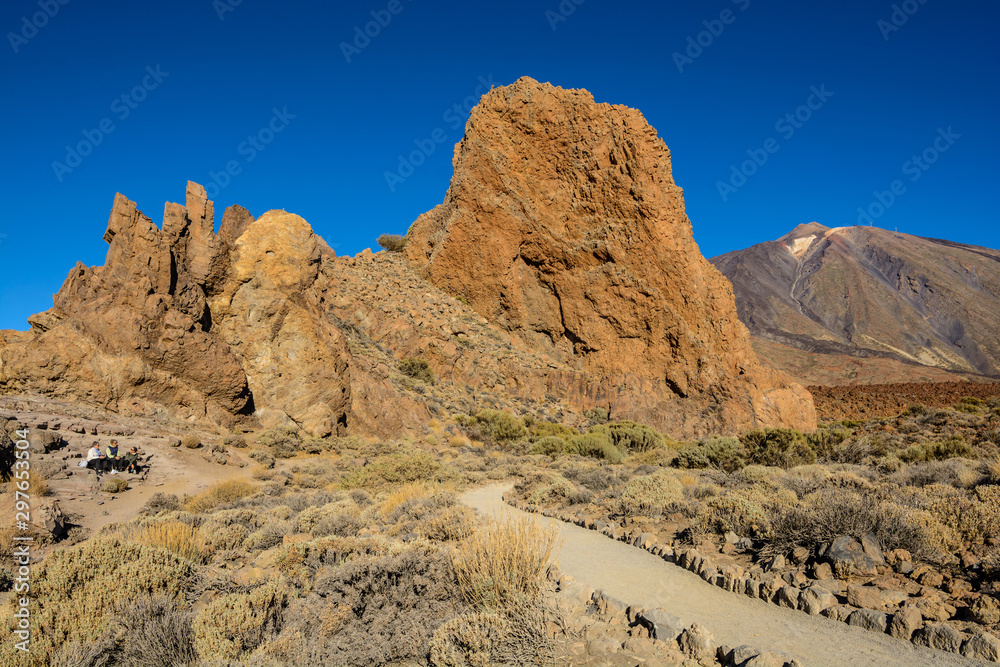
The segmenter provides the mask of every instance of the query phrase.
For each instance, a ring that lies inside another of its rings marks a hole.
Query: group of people
[[[119,472],[139,473],[139,467],[138,452],[135,446],[130,447],[129,451],[125,453],[120,453],[117,439],[112,439],[106,450],[102,451],[99,444],[95,442],[93,446],[88,452],[86,463],[87,467],[94,470],[97,474],[108,473],[115,476]]]

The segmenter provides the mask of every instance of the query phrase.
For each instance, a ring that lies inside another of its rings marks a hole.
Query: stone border
[[[708,556],[691,547],[680,549],[657,544],[654,536],[648,533],[632,533],[599,520],[577,517],[565,512],[539,507],[516,498],[511,491],[503,495],[503,501],[512,507],[599,532],[611,539],[632,545],[696,574],[708,583],[734,593],[739,593],[787,608],[803,611],[811,615],[822,615],[835,620],[909,641],[916,645],[955,653],[967,658],[1000,663],[1000,640],[985,631],[963,640],[961,633],[945,623],[923,623],[923,618],[915,609],[906,614],[905,608],[895,614],[838,604],[834,593],[813,580],[803,587],[787,582],[776,574],[764,579],[735,565],[715,566]]]

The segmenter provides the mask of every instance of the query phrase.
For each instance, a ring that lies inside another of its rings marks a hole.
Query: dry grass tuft
[[[163,548],[170,552],[196,563],[204,563],[212,550],[202,535],[200,530],[188,524],[177,521],[151,523],[141,526],[129,526],[121,530],[121,539],[129,541]]]
[[[204,512],[218,506],[252,495],[261,488],[257,483],[242,479],[234,479],[228,481],[220,482],[189,499],[185,504],[185,510],[194,513]]]
[[[412,500],[431,497],[443,489],[441,485],[422,481],[418,481],[402,485],[389,493],[381,503],[381,512],[384,517],[388,517],[400,506]]]
[[[453,564],[460,588],[467,601],[480,608],[508,608],[538,597],[545,572],[556,546],[556,528],[543,529],[533,518],[523,517],[491,522],[459,545],[453,554]]]

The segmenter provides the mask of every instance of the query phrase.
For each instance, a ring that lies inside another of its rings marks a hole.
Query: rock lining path
[[[562,545],[557,558],[561,571],[587,587],[598,589],[629,604],[637,604],[647,608],[660,607],[676,615],[687,625],[697,622],[709,629],[717,643],[735,647],[746,644],[800,661],[806,667],[939,667],[987,665],[955,654],[925,648],[818,616],[812,616],[725,591],[703,581],[700,577],[645,551],[608,538],[597,532],[533,514],[542,525],[556,525]],[[495,485],[470,491],[463,495],[464,502],[487,516],[522,515],[526,514],[503,503],[502,495],[511,485]]]

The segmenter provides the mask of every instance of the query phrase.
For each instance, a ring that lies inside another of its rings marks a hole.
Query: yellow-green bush
[[[434,384],[435,380],[435,376],[433,371],[426,359],[415,357],[409,357],[401,360],[398,365],[400,372],[409,377],[419,380],[428,384]]]
[[[620,463],[624,458],[623,451],[613,443],[607,433],[598,432],[572,436],[566,444],[565,452],[604,460],[612,464]]]
[[[109,630],[108,624],[115,607],[119,602],[160,595],[175,600],[195,585],[197,572],[192,562],[159,547],[125,541],[119,538],[101,536],[81,545],[54,552],[34,568],[32,584],[32,599],[37,606],[32,618],[36,631],[33,635],[31,657],[35,664],[46,665],[57,648],[67,642],[89,643]]]
[[[713,467],[729,472],[740,469],[746,465],[747,453],[743,445],[736,437],[710,437],[695,443],[682,446],[677,453],[676,465],[681,468],[694,469]]]
[[[802,433],[796,430],[787,428],[767,428],[762,431],[756,430],[744,434],[740,439],[747,452],[748,460],[757,464],[787,468],[815,463],[816,459],[816,452]]]
[[[555,435],[548,435],[538,439],[534,442],[529,450],[529,454],[558,455],[565,453],[567,446],[567,442],[563,437]]]
[[[346,489],[362,488],[373,489],[386,486],[418,481],[443,482],[457,478],[457,471],[440,463],[425,452],[416,451],[409,453],[393,454],[381,457],[371,462],[366,466],[344,476],[340,484]]]
[[[282,584],[272,581],[246,594],[229,594],[212,601],[195,618],[193,625],[195,647],[202,660],[222,659],[235,660],[256,648],[280,628],[282,612],[288,601],[288,591]]]
[[[650,427],[630,421],[622,421],[596,425],[590,429],[589,433],[602,433],[607,435],[613,445],[623,452],[638,453],[665,447],[665,441],[662,435]]]
[[[622,510],[631,513],[644,512],[661,513],[675,503],[679,502],[684,499],[683,485],[675,473],[667,470],[661,470],[651,474],[634,477],[627,482],[623,489],[620,499]]]

